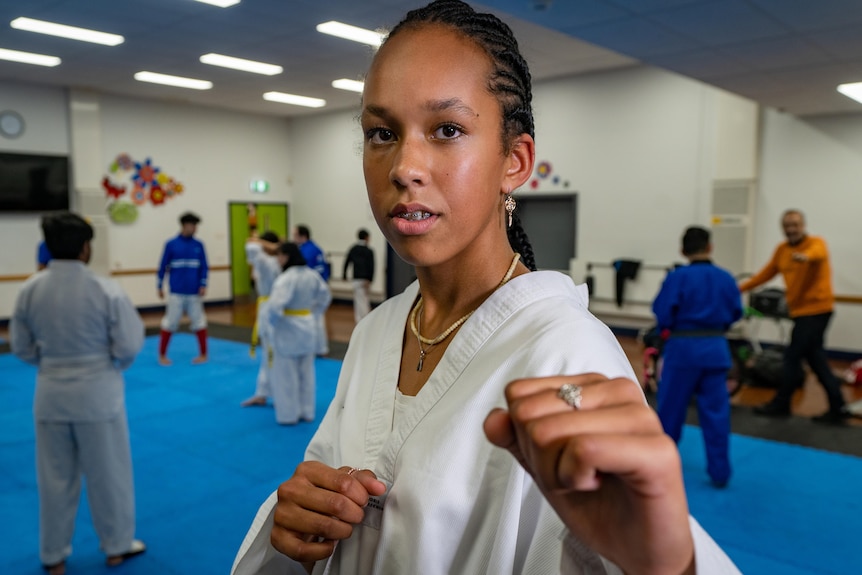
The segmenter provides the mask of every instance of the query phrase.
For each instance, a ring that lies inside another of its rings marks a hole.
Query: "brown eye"
[[[366,139],[372,143],[377,144],[381,144],[393,141],[394,139],[394,135],[392,131],[384,128],[374,128],[366,132]]]
[[[459,137],[463,133],[459,127],[453,124],[446,124],[439,127],[434,133],[434,137],[437,139],[446,140],[453,139]]]

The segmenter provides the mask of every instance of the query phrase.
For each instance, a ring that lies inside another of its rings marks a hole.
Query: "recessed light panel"
[[[331,85],[335,88],[343,90],[355,92],[362,93],[364,89],[364,82],[354,80],[346,79],[339,79],[333,81]]]
[[[838,91],[848,97],[862,103],[862,82],[858,82],[854,83],[848,83],[839,85],[837,88]]]
[[[0,49],[0,59],[22,63],[53,67],[59,65],[62,60],[58,57],[5,49]]]
[[[107,33],[103,32],[44,21],[21,17],[15,19],[10,22],[10,26],[16,29],[39,33],[105,45],[114,46],[124,42],[124,37],[120,35]]]
[[[281,66],[232,57],[213,53],[201,55],[200,62],[207,64],[266,75],[274,75],[282,73],[283,69]]]
[[[207,90],[212,88],[212,82],[203,80],[174,76],[144,71],[135,73],[134,78],[139,81],[153,83],[198,90]]]
[[[282,103],[314,108],[319,108],[326,105],[326,100],[301,96],[278,92],[268,92],[262,95],[265,100]]]
[[[196,1],[207,4],[223,8],[226,8],[238,4],[242,0],[196,0]]]
[[[317,31],[326,34],[378,47],[382,44],[384,38],[384,34],[335,21],[330,21],[317,25]]]

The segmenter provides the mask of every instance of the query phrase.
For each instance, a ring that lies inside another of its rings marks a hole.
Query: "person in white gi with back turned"
[[[81,476],[85,477],[93,524],[109,566],[117,565],[146,549],[143,543],[135,538],[135,507],[131,456],[122,371],[130,366],[144,344],[144,326],[136,309],[117,283],[97,276],[87,268],[91,252],[92,227],[76,214],[65,212],[45,216],[42,225],[46,242],[53,258],[46,269],[28,278],[17,298],[10,323],[11,349],[20,359],[38,366],[34,403],[37,479],[40,507],[40,559],[50,575],[63,575],[69,554],[81,488]]]
[[[323,314],[331,302],[331,293],[327,284],[316,271],[306,265],[306,261],[295,243],[285,242],[280,245],[277,257],[284,271],[275,279],[267,306],[267,310],[273,358],[270,374],[271,390],[276,420],[279,424],[290,425],[301,421],[313,421],[315,417],[315,356],[317,349],[317,323],[315,318]]]
[[[279,238],[273,231],[266,231],[258,238],[254,237],[247,239],[245,246],[246,260],[251,267],[257,293],[256,318],[252,334],[252,358],[259,343],[261,349],[260,366],[258,372],[254,395],[240,403],[242,407],[267,405],[267,398],[271,396],[269,377],[272,360],[271,336],[269,326],[267,304],[275,279],[283,270],[276,256],[271,254],[277,252],[279,245]]]
[[[627,358],[611,331],[588,312],[586,289],[559,272],[536,271],[532,251],[515,214],[511,192],[531,178],[535,160],[530,75],[510,28],[490,13],[480,15],[458,0],[443,0],[410,12],[377,50],[365,81],[360,120],[364,136],[363,167],[372,213],[385,238],[402,259],[415,266],[418,281],[371,312],[353,331],[333,400],[295,473],[263,504],[235,559],[234,575],[314,572],[318,574],[549,574],[554,573],[733,574],[739,571],[688,513],[679,454],[645,399]]]

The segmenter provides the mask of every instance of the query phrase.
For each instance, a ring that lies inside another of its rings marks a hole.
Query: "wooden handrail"
[[[31,274],[26,274],[22,275],[4,275],[0,276],[0,282],[19,282],[24,281],[29,278]]]
[[[836,303],[862,304],[862,296],[840,295],[836,295],[835,298]]]
[[[113,270],[109,272],[111,276],[122,276],[145,275],[156,275],[158,270],[154,268],[152,269],[143,269]],[[0,275],[0,283],[5,282],[22,282],[27,280],[32,274],[18,274],[16,275]],[[231,266],[223,265],[218,266],[213,266],[208,269],[211,271],[229,271]]]
[[[156,275],[158,271],[155,267],[151,269],[126,269],[110,270],[110,276],[122,276],[145,275]],[[213,266],[209,267],[209,271],[229,271],[231,266],[224,265],[219,266]]]

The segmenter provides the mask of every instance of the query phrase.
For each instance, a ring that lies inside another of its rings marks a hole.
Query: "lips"
[[[394,227],[400,234],[407,235],[421,235],[428,232],[439,217],[430,210],[426,206],[417,204],[399,204],[391,210],[390,215]]]
[[[431,213],[426,211],[416,210],[418,211],[407,212],[401,213],[394,216],[400,218],[410,221],[419,221],[424,220],[431,217]]]

